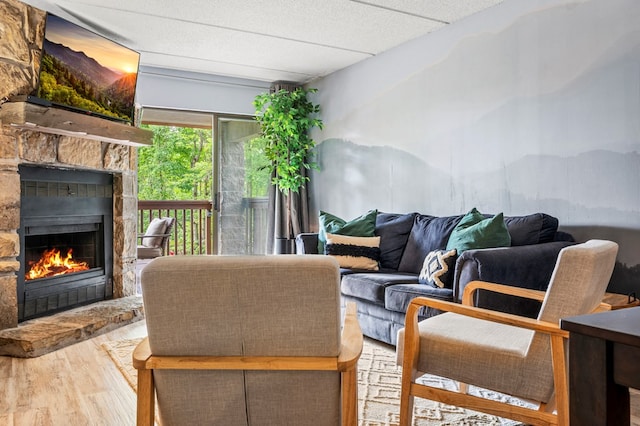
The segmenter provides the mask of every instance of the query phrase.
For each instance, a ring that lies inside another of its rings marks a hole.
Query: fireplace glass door
[[[20,264],[21,268],[18,278],[18,321],[42,316],[112,297],[113,291],[113,212],[112,175],[83,171],[50,169],[24,166],[20,168],[21,180],[21,225],[20,232],[21,242]]]

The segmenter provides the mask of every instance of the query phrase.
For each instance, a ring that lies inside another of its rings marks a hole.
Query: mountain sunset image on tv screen
[[[37,98],[48,101],[53,105],[94,114],[115,120],[130,122],[133,116],[139,59],[139,53],[52,14],[47,14],[45,33],[37,93]]]

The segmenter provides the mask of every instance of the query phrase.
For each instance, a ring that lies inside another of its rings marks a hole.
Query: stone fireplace
[[[24,257],[20,245],[20,236],[21,188],[19,169],[26,165],[37,165],[60,170],[97,170],[109,173],[113,182],[113,194],[111,222],[112,246],[109,267],[112,271],[111,296],[117,298],[135,294],[136,226],[137,209],[135,163],[135,149],[128,146],[67,137],[17,129],[2,122],[2,134],[0,138],[0,185],[3,189],[0,195],[0,329],[16,327],[18,323],[18,274],[26,269],[19,259]],[[98,225],[92,223],[87,225],[87,230]]]
[[[0,4],[0,138],[0,330],[15,328],[20,321],[65,309],[103,299],[118,299],[136,294],[136,282],[137,146],[149,144],[153,134],[135,127],[73,112],[52,109],[22,102],[35,86],[43,37],[45,12],[15,0],[6,0]],[[25,292],[24,274],[33,252],[45,246],[68,245],[60,240],[70,234],[76,234],[68,239],[79,247],[74,249],[89,265],[88,271],[79,273],[82,281],[92,284],[78,293],[78,282],[64,283],[64,294],[51,296],[49,281]],[[99,203],[109,203],[108,212],[83,211],[87,199],[100,199]],[[56,186],[54,196],[37,200],[23,192],[44,190],[46,186]],[[34,170],[45,170],[44,175],[31,176]],[[102,192],[98,195],[85,193],[97,189]],[[67,176],[58,179],[58,172]],[[30,177],[21,181],[21,175]]]

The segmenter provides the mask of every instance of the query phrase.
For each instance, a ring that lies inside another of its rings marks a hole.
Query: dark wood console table
[[[569,345],[569,363],[570,419],[572,425],[630,425],[629,388],[640,389],[640,307],[635,307],[562,319],[561,328],[570,332]]]

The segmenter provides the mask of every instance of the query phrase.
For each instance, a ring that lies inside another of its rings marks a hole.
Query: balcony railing
[[[213,206],[210,201],[140,201],[138,203],[138,230],[142,234],[152,219],[156,217],[172,217],[176,219],[175,225],[169,242],[168,255],[189,255],[212,254],[214,250],[213,246],[214,230],[212,224]],[[266,250],[267,222],[267,198],[243,198],[239,217],[224,214],[220,222],[222,228],[219,232],[223,235],[218,236],[219,251],[225,254],[264,254]],[[245,228],[235,229],[239,222]]]
[[[256,197],[254,198],[243,198],[243,208],[245,216],[245,245],[246,254],[266,254],[267,228],[267,221],[268,197]]]
[[[176,220],[169,243],[168,254],[179,255],[190,255],[213,254],[211,220],[213,209],[212,201],[145,201],[139,200],[138,205],[138,228],[142,234],[152,219],[156,217],[172,217]]]

